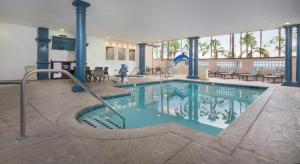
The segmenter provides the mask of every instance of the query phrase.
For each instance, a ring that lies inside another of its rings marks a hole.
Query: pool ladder
[[[80,81],[70,73],[68,71],[64,70],[44,69],[38,69],[33,71],[32,71],[25,74],[22,80],[21,85],[20,114],[20,135],[17,139],[21,140],[24,139],[28,138],[28,135],[26,135],[26,121],[25,117],[26,111],[26,84],[28,77],[29,77],[33,74],[38,73],[62,73],[69,77],[72,80],[87,92],[93,96],[95,98],[106,106],[119,117],[122,119],[122,127],[120,128],[125,129],[126,127],[126,121],[124,116],[123,116],[118,112],[109,104],[104,100],[89,89],[89,87]]]

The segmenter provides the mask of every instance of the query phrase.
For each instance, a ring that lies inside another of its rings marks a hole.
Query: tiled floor
[[[68,127],[69,125],[61,126],[68,122],[60,121],[65,114],[75,109],[81,109],[98,103],[94,98],[86,93],[71,93],[72,82],[68,80],[56,80],[54,81],[46,81],[30,82],[28,85],[27,132],[31,136],[23,141],[16,140],[19,130],[19,86],[15,85],[0,86],[0,163],[7,164],[14,163],[39,164],[43,163],[64,164],[68,163],[72,164],[79,163],[105,163],[109,164],[120,163],[127,163],[131,164],[138,163],[176,163],[180,164],[187,163],[289,163],[295,163],[300,162],[300,88],[288,87],[284,87],[272,84],[271,86],[275,88],[267,102],[249,127],[237,127],[236,131],[245,131],[244,135],[233,135],[225,139],[221,138],[209,140],[200,135],[197,139],[197,132],[187,131],[183,129],[162,131],[153,135],[123,139],[105,139],[89,137],[84,137],[85,134],[78,136],[68,132],[64,127]],[[94,82],[88,85],[100,96],[114,95],[128,92],[127,90],[119,89],[111,86],[115,84],[106,81],[105,83]],[[235,80],[230,80],[212,79],[212,81],[239,84],[270,85],[259,82],[246,82]],[[130,79],[130,82],[135,83],[144,82],[153,80],[159,80],[159,78],[148,77],[144,78]],[[246,122],[250,117],[240,119]],[[98,129],[92,129],[91,134],[86,134],[92,136],[93,131]],[[234,127],[228,130],[235,130]],[[227,152],[224,147],[229,150]]]

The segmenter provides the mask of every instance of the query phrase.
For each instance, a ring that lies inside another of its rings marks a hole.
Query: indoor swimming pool
[[[267,89],[263,87],[256,87],[232,85],[206,83],[174,80],[162,83],[153,83],[134,85],[121,86],[121,88],[128,89],[132,91],[131,95],[120,96],[106,99],[106,101],[116,109],[126,120],[126,128],[139,128],[152,126],[172,122],[182,126],[214,136],[216,136],[232,123],[236,119]],[[92,107],[78,114],[77,119],[81,124],[97,128],[101,128],[116,129],[121,128],[122,120],[114,113],[102,106]]]

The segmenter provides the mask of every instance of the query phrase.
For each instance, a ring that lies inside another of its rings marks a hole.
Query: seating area
[[[265,82],[267,79],[267,82],[278,83],[282,83],[282,81],[284,78],[284,68],[280,67],[276,67],[272,69],[268,68],[263,68],[255,67],[254,66],[252,71],[247,73],[239,73],[239,69],[234,67],[231,68],[226,71],[224,70],[226,69],[221,69],[218,67],[217,66],[218,70],[217,72],[215,68],[213,70],[209,71],[209,74],[213,75],[217,78],[228,79],[228,77],[231,79],[236,79],[248,81],[250,80],[255,81],[260,81]]]

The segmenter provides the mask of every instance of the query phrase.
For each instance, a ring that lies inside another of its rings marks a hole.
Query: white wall
[[[25,72],[25,66],[36,66],[36,62],[37,44],[35,40],[37,36],[37,27],[32,27],[12,24],[0,23],[0,80],[12,80],[21,79]],[[138,52],[137,45],[122,41],[110,41],[106,39],[89,36],[88,35],[87,40],[89,44],[87,48],[87,60],[88,66],[94,67],[99,66],[103,67],[108,66],[110,75],[115,75],[115,70],[119,69],[121,64],[128,64],[130,72],[138,63]],[[75,61],[75,52],[62,50],[53,50],[50,41],[49,48],[49,60],[60,61]],[[106,60],[106,46],[112,44],[115,48],[115,60]],[[49,38],[51,39],[53,34],[54,36],[61,35],[66,35],[69,37],[75,38],[75,35],[67,32],[62,32],[55,30],[49,29]],[[130,45],[136,49],[136,57],[135,61],[129,61],[128,49],[127,45]],[[122,61],[118,61],[118,47],[126,47],[126,60]]]
[[[36,61],[37,45],[35,39],[36,34],[37,36],[37,30],[34,28],[25,26],[8,24],[0,23],[0,80],[8,80],[21,79],[25,72],[25,66],[36,65]]]
[[[88,67],[89,65],[92,69],[97,66],[105,67],[109,67],[109,75],[113,75],[118,73],[114,70],[119,70],[121,64],[127,64],[128,66],[129,72],[135,67],[138,65],[138,52],[136,49],[136,54],[135,61],[129,61],[129,50],[127,46],[126,49],[126,56],[125,60],[118,60],[118,47],[124,47],[125,49],[124,45],[129,45],[129,43],[122,41],[124,42],[118,41],[110,41],[106,39],[93,37],[90,36],[86,38],[89,44],[87,50],[87,59]],[[106,45],[111,45],[109,44],[114,44],[114,60],[106,60]]]

